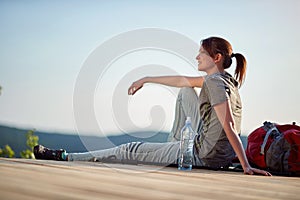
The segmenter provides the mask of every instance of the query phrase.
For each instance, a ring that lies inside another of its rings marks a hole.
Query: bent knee
[[[191,87],[184,87],[180,89],[179,94],[181,96],[195,96],[196,95],[197,96],[195,89]]]

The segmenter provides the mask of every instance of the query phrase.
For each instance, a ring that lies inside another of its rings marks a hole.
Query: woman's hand
[[[250,167],[248,167],[244,169],[244,174],[251,175],[258,174],[268,176],[272,176],[271,173],[267,172],[267,171],[254,168]]]
[[[128,91],[128,95],[134,95],[138,90],[142,88],[145,82],[144,81],[145,78],[141,78],[143,79],[140,79],[132,83],[133,84],[129,87]]]
[[[225,131],[227,137],[234,150],[238,157],[240,161],[242,166],[243,166],[244,174],[252,175],[255,174],[259,174],[267,176],[272,176],[269,172],[251,167],[246,156],[245,151],[242,144],[240,139],[238,136],[234,127],[234,120],[230,107],[231,107],[230,102],[229,100],[225,101],[225,102],[215,105],[214,108],[220,122],[224,122],[222,124]]]
[[[181,76],[163,76],[151,77],[147,76],[147,77],[142,78],[132,83],[133,84],[129,87],[128,92],[129,95],[134,95],[138,90],[142,88],[145,83],[153,83],[160,84],[173,87],[202,87],[202,86],[204,82],[204,77],[202,76],[195,77]]]

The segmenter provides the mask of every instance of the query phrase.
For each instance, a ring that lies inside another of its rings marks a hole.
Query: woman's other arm
[[[236,132],[234,125],[234,121],[232,113],[230,108],[230,104],[229,100],[225,101],[225,102],[215,105],[214,108],[218,117],[218,118],[221,123],[229,141],[238,157],[240,161],[243,168],[245,174],[249,174],[251,175],[256,174],[260,174],[268,176],[272,176],[269,172],[251,167],[246,156],[245,152],[240,139],[237,133]]]
[[[168,86],[177,87],[202,87],[204,81],[204,77],[200,76],[198,77],[178,76],[160,76],[156,77],[145,77],[138,80],[132,83],[133,84],[129,87],[128,92],[129,95],[134,95],[138,90],[142,88],[145,83],[153,83],[160,84]]]

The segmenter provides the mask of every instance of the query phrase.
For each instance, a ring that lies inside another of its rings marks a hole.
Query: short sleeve
[[[228,86],[224,83],[224,81],[221,77],[217,76],[213,76],[215,77],[207,77],[207,80],[206,78],[205,82],[207,89],[207,93],[211,106],[213,106],[222,103],[227,100],[229,99],[229,98],[228,94],[229,90]]]

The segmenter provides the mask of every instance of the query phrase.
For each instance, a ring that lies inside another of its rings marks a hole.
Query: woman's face
[[[198,62],[198,69],[199,71],[203,71],[209,74],[209,70],[210,72],[216,65],[213,59],[203,47],[201,45],[199,52],[199,53],[196,58],[196,59]]]

